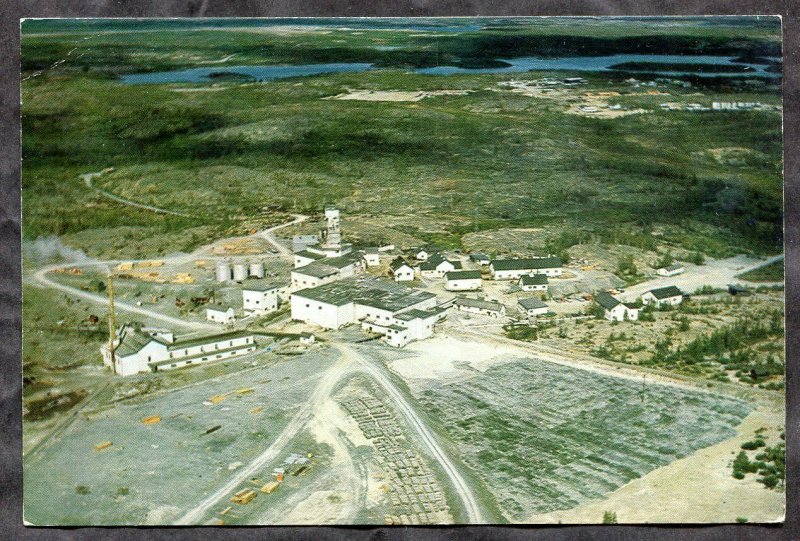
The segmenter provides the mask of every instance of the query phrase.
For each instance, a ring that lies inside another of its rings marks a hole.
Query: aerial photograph
[[[688,17],[28,19],[21,22],[23,381],[23,521],[30,526],[203,525],[325,525],[782,523],[785,509],[784,269],[781,18],[762,16]]]

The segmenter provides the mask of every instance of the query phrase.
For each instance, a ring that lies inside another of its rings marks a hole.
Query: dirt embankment
[[[734,522],[739,518],[752,522],[776,522],[782,520],[785,510],[785,495],[782,490],[768,490],[751,475],[740,481],[732,477],[731,463],[738,453],[743,442],[752,439],[754,431],[762,427],[768,427],[774,435],[777,427],[783,427],[784,414],[783,410],[761,408],[751,413],[737,428],[737,436],[720,443],[700,450],[689,456],[653,471],[609,494],[605,499],[589,503],[572,509],[531,516],[526,522],[550,524],[557,523],[570,524],[599,523],[606,511],[615,512],[620,523],[679,523]]]

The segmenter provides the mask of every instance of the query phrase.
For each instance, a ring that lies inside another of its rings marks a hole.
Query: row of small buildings
[[[612,321],[637,320],[639,316],[639,308],[629,303],[625,303],[619,300],[607,292],[599,292],[594,297],[594,301],[603,308],[605,318]],[[681,304],[684,298],[684,293],[677,287],[673,285],[654,289],[645,292],[641,297],[643,305],[652,305],[658,308],[665,306],[673,306]]]

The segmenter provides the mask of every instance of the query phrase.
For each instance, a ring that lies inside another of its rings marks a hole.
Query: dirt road
[[[755,260],[742,255],[725,259],[709,260],[703,265],[696,265],[686,264],[684,273],[671,277],[659,277],[628,287],[618,297],[624,301],[632,301],[647,291],[655,288],[673,285],[688,293],[692,293],[704,285],[721,288],[726,288],[729,283],[747,283],[736,275],[738,275],[783,259],[785,255],[781,254],[765,260]],[[783,281],[772,283],[758,283],[758,285],[782,285]]]
[[[80,175],[87,187],[108,198],[126,205],[152,211],[157,213],[174,215],[184,217],[190,217],[190,215],[183,213],[136,202],[116,195],[103,189],[98,188],[93,185],[93,178],[102,175],[101,171],[93,173],[88,173]]]
[[[459,498],[462,501],[467,518],[466,522],[472,524],[480,524],[485,522],[476,499],[465,481],[449,458],[439,445],[435,438],[425,424],[387,376],[382,368],[378,368],[376,364],[350,347],[341,344],[336,346],[342,352],[356,361],[376,382],[382,386],[410,426],[417,434],[419,442],[423,444],[438,463],[449,479]]]
[[[353,363],[351,357],[345,355],[324,373],[321,377],[309,400],[289,422],[273,443],[245,467],[241,469],[226,483],[204,499],[195,507],[187,512],[173,524],[182,525],[202,524],[204,517],[209,510],[219,502],[226,498],[242,483],[252,477],[271,461],[277,458],[284,448],[312,419],[314,411],[329,398],[334,388],[337,384],[350,369]]]
[[[246,467],[240,470],[225,484],[202,500],[197,506],[187,512],[173,524],[178,525],[202,524],[206,514],[213,507],[232,494],[239,485],[255,475],[271,461],[276,459],[289,442],[313,421],[314,415],[330,397],[337,384],[348,374],[358,371],[368,375],[386,391],[397,408],[418,436],[421,443],[426,447],[448,477],[462,502],[469,523],[484,523],[478,503],[464,479],[439,445],[430,431],[385,373],[372,362],[349,346],[338,344],[333,346],[342,353],[340,360],[324,373],[309,400],[299,412],[292,418],[284,429],[272,443]],[[364,495],[357,495],[358,499]]]
[[[178,327],[186,329],[219,332],[221,326],[199,322],[192,322],[162,314],[152,310],[115,300],[116,309],[138,314]],[[33,279],[37,284],[64,292],[76,297],[104,306],[108,305],[108,298],[104,295],[87,292],[80,289],[57,282],[48,278],[47,274],[57,268],[65,266],[60,264],[42,268],[33,275]],[[80,265],[71,265],[76,267],[85,266],[104,266],[106,261]]]
[[[263,238],[268,242],[282,255],[291,259],[293,258],[293,254],[290,248],[279,242],[274,232],[281,229],[307,220],[310,217],[302,215],[293,215],[296,217],[293,221],[280,224],[256,233],[256,236]]]

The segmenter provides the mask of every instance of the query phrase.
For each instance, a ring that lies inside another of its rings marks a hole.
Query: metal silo
[[[243,263],[236,263],[233,267],[233,280],[237,282],[243,281],[247,278],[248,274],[248,269],[247,264]]]
[[[251,262],[249,266],[249,272],[250,276],[259,278],[263,278],[265,273],[264,268],[263,262],[259,261],[255,262]]]
[[[231,280],[231,271],[230,262],[223,260],[218,260],[216,264],[216,278],[217,282],[225,282]]]

